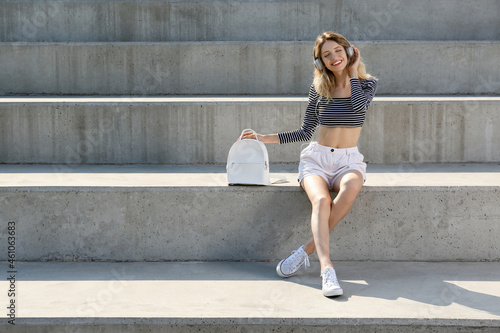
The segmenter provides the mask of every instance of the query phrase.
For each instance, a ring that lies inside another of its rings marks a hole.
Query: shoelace
[[[326,270],[322,275],[324,283],[327,287],[339,287],[339,284],[336,276],[333,272],[333,270]]]
[[[305,259],[302,261],[298,261],[297,259],[302,255],[297,250],[293,250],[291,254],[290,260],[293,265],[292,267],[292,271],[293,271],[297,270],[302,264],[306,265],[304,266],[309,268],[310,264],[307,254],[305,255]]]

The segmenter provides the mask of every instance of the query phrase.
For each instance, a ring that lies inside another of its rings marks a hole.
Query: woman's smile
[[[342,59],[340,60],[339,60],[333,63],[332,66],[336,66],[340,65],[343,61]]]

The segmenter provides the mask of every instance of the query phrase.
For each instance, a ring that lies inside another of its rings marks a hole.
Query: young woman
[[[317,37],[314,49],[315,68],[314,81],[309,90],[309,100],[304,120],[301,129],[284,133],[263,135],[254,133],[245,133],[242,139],[257,138],[264,143],[285,143],[310,140],[317,127],[317,141],[313,141],[301,152],[299,168],[299,183],[307,194],[312,206],[311,225],[313,238],[293,252],[290,256],[280,261],[276,269],[280,277],[289,277],[296,273],[302,265],[309,266],[308,256],[316,250],[320,261],[322,281],[322,291],[325,296],[338,296],[343,294],[330,258],[329,233],[341,219],[345,217],[350,210],[365,180],[366,165],[363,161],[363,155],[358,151],[357,144],[365,118],[366,111],[376,91],[377,82],[375,78],[366,73],[365,66],[361,59],[360,51],[349,43],[341,34],[326,32]],[[329,193],[332,188],[337,194],[333,202]]]

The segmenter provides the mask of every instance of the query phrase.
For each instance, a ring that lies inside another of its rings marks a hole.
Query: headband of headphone
[[[314,58],[314,64],[317,69],[321,71],[323,70],[324,66],[322,61],[321,58]],[[346,40],[349,45],[346,49],[346,52],[349,60],[353,57],[354,53],[354,51],[349,41]]]

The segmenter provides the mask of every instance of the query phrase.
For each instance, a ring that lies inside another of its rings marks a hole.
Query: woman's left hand
[[[353,46],[352,46],[354,53],[353,57],[351,59],[351,63],[349,66],[349,70],[351,74],[351,76],[356,77],[358,72],[357,70],[361,60],[361,57],[359,49]]]

